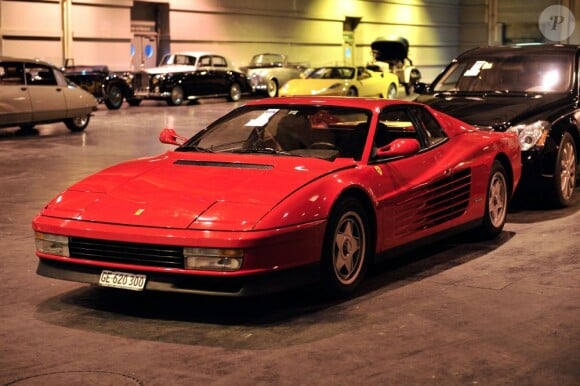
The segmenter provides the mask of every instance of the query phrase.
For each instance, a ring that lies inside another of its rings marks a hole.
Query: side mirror
[[[416,82],[414,86],[414,92],[418,94],[425,94],[431,92],[431,89],[429,84],[422,82]]]
[[[420,145],[418,140],[410,138],[400,138],[394,140],[387,145],[377,149],[376,155],[377,157],[386,158],[404,156],[402,157],[409,156],[416,154],[420,149]]]
[[[161,143],[162,143],[179,146],[183,144],[187,139],[187,138],[181,136],[176,133],[174,129],[165,128],[160,132],[159,139]]]

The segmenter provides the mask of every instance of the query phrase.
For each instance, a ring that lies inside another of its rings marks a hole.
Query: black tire
[[[577,152],[575,143],[570,133],[565,132],[562,137],[557,155],[553,181],[551,188],[551,192],[549,192],[553,206],[560,207],[566,207],[571,205],[574,200],[574,191],[576,183],[577,161]]]
[[[386,99],[397,99],[398,97],[398,90],[396,85],[395,84],[391,84],[388,89],[386,96]]]
[[[90,120],[90,114],[85,115],[72,118],[66,119],[64,122],[67,128],[72,132],[79,132],[84,130],[87,126]]]
[[[267,93],[268,97],[277,97],[278,95],[278,83],[276,79],[271,79],[268,81],[267,88]]]
[[[477,234],[478,238],[485,240],[494,238],[502,232],[506,220],[510,195],[508,180],[506,171],[501,162],[495,160],[492,166],[487,186],[487,192],[485,210],[482,223],[477,230]]]
[[[120,87],[116,85],[111,85],[108,90],[105,102],[106,107],[111,110],[115,110],[119,109],[122,105],[123,101],[123,93]]]
[[[240,100],[241,99],[242,91],[241,87],[238,83],[234,82],[232,82],[229,87],[228,95],[227,99],[232,102],[236,102]]]
[[[182,104],[184,100],[184,92],[182,87],[180,86],[174,86],[171,91],[170,95],[167,100],[167,104],[171,106],[178,106]]]
[[[340,297],[352,294],[357,288],[364,277],[373,249],[371,242],[372,238],[367,214],[359,201],[351,197],[345,197],[338,201],[331,212],[326,229],[321,260],[321,276],[323,291],[333,297]]]
[[[135,98],[128,98],[127,101],[129,105],[134,107],[135,106],[139,106],[141,104],[142,100],[143,99]]]
[[[356,88],[352,87],[347,91],[347,95],[346,96],[352,97],[356,97],[358,96],[358,92]]]

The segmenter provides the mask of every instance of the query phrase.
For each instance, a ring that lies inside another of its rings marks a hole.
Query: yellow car
[[[314,69],[304,79],[293,79],[288,81],[279,91],[279,96],[310,96],[314,95],[335,96],[346,96],[377,97],[391,99],[396,99],[398,95],[398,80],[397,76],[391,73],[384,73],[372,71],[361,67],[337,66],[328,66]]]

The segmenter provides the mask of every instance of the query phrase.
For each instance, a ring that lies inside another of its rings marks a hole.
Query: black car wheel
[[[108,109],[115,110],[120,108],[123,102],[123,95],[122,91],[119,86],[115,85],[111,85],[107,91],[107,95],[105,100],[105,104]]]
[[[184,99],[184,92],[181,86],[175,86],[171,91],[170,96],[167,100],[167,103],[172,106],[178,106],[182,104]]]
[[[363,207],[358,200],[351,197],[346,197],[337,202],[330,215],[325,236],[322,257],[322,277],[323,290],[333,296],[345,296],[355,291],[365,274],[370,254],[373,248],[370,244],[370,229],[367,216]]]
[[[67,128],[72,132],[79,132],[83,130],[87,127],[88,124],[90,119],[90,115],[88,114],[72,118],[66,119],[64,122]]]
[[[509,192],[505,168],[497,159],[493,164],[488,183],[487,190],[486,205],[482,223],[478,230],[478,236],[483,239],[490,239],[497,236],[502,231],[505,224],[507,214],[509,197]]]
[[[347,92],[347,96],[352,97],[357,97],[358,95],[357,89],[353,87],[351,87]]]
[[[236,102],[240,100],[242,92],[239,84],[235,82],[234,82],[230,84],[228,95],[228,99],[229,101]]]
[[[573,201],[574,191],[576,183],[576,178],[577,156],[575,144],[571,135],[567,132],[565,132],[561,140],[555,166],[554,176],[552,197],[555,205],[562,207],[569,206]]]
[[[268,81],[267,88],[267,95],[270,97],[274,97],[278,96],[278,83],[275,79],[271,79]]]

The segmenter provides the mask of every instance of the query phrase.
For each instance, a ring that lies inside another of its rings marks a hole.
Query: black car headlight
[[[536,146],[543,146],[551,125],[548,121],[540,121],[542,120],[527,124],[520,124],[508,128],[507,132],[512,132],[518,135],[520,146],[522,151],[526,151]]]

